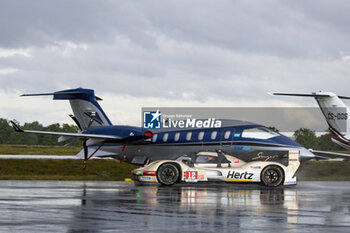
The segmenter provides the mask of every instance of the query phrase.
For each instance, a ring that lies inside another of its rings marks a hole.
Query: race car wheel
[[[160,166],[157,172],[157,178],[160,184],[161,183],[163,185],[168,185],[166,186],[172,185],[177,182],[177,181],[179,178],[179,171],[177,167],[174,164],[166,163]]]
[[[268,167],[264,168],[261,174],[261,182],[266,186],[270,186],[274,187],[278,186],[282,183],[284,179],[284,175],[282,170],[280,167],[276,166],[266,166]]]

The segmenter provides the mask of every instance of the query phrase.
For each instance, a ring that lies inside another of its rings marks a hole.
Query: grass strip
[[[78,153],[82,148],[81,147],[71,146],[45,146],[29,145],[31,146],[23,145],[0,145],[0,154],[13,155],[74,155]]]
[[[309,161],[302,164],[299,169],[297,173],[297,179],[300,181],[350,181],[350,161]]]
[[[83,170],[83,160],[62,160],[40,159],[0,159],[0,179],[3,180],[94,180],[119,181],[129,177],[131,170],[136,168],[137,166],[124,163],[120,164],[118,160],[90,160],[86,170]],[[301,165],[297,173],[297,179],[300,181],[350,181],[350,161],[309,161]],[[76,155],[81,149],[81,147],[67,146],[35,146],[13,145],[0,145],[0,154],[37,155]]]
[[[124,163],[120,164],[118,160],[91,160],[89,161],[85,170],[83,168],[83,160],[63,160],[41,159],[0,159],[0,179],[3,180],[93,180],[116,181],[120,181],[131,176],[130,173],[132,169],[136,168],[136,166]]]

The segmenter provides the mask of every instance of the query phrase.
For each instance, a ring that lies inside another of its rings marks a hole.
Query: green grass
[[[309,161],[302,164],[299,169],[297,173],[297,180],[318,181],[350,181],[350,161]]]
[[[0,159],[0,180],[95,180],[116,181],[123,180],[130,177],[130,171],[138,166],[136,166],[124,163],[120,164],[117,160],[104,159],[100,160],[92,160],[88,161],[87,169],[83,169],[83,160],[61,160],[39,159]],[[350,162],[346,161],[334,161],[330,162],[320,161],[310,161],[302,164],[297,173],[297,180],[302,181],[350,181]],[[39,155],[76,155],[81,149],[81,147],[45,146],[29,146],[7,145],[0,145],[0,154]]]
[[[15,155],[74,155],[78,153],[82,148],[81,147],[71,146],[38,146],[34,145],[30,146],[22,145],[0,145],[0,154]]]
[[[83,160],[63,160],[41,159],[0,159],[0,180],[94,180],[117,181],[123,180],[131,176],[131,170],[135,169],[137,166],[125,163],[120,164],[118,160],[107,159],[95,160],[89,160],[87,164],[87,169],[83,169],[84,165]],[[35,146],[13,145],[0,145],[0,154],[32,155],[75,155],[83,148],[79,147],[67,146]]]
[[[86,170],[84,168],[83,160],[62,160],[40,159],[0,159],[0,180],[94,180],[117,181],[123,180],[131,176],[131,170],[136,168],[136,166],[124,163],[120,164],[117,160],[106,159],[100,160],[92,160],[88,161]]]

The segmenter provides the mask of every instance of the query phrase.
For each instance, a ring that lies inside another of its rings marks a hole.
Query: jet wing
[[[96,141],[111,140],[120,141],[122,142],[124,138],[118,136],[108,135],[95,134],[75,133],[57,132],[45,131],[25,130],[21,129],[14,121],[10,121],[13,127],[16,132],[29,133],[39,134],[52,135],[61,136],[67,139],[72,138],[94,139],[96,139]],[[130,139],[130,137],[127,138]]]
[[[57,132],[45,131],[25,130],[21,129],[14,121],[10,121],[13,127],[16,132],[29,133],[39,134],[50,135],[60,136],[58,140],[59,142],[63,142],[73,138],[78,138],[82,139],[86,142],[86,146],[89,146],[98,144],[106,141],[116,143],[125,143],[135,141],[146,138],[148,138],[152,137],[152,133],[151,132],[147,132],[143,135],[135,135],[124,137],[119,136],[115,135],[111,135],[84,133],[77,133]]]
[[[350,159],[350,154],[340,153],[325,151],[321,151],[317,150],[309,149],[309,151],[315,154],[319,154],[327,156],[328,157],[323,157],[329,159],[340,158],[338,157]]]

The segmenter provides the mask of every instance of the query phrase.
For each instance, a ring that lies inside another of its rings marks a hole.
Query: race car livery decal
[[[234,150],[249,151],[250,150],[250,146],[234,146]]]
[[[185,173],[185,181],[188,182],[198,182],[198,171],[196,170],[187,170]]]
[[[247,172],[238,172],[230,170],[229,172],[228,170],[227,179],[225,180],[230,181],[241,181],[250,182],[254,179],[253,178],[254,173],[250,173],[246,171]]]
[[[295,179],[294,181],[285,181],[284,183],[285,185],[292,184],[296,184],[296,183]]]
[[[269,162],[277,162],[283,164],[284,166],[288,166],[289,164],[289,151],[277,151],[269,150],[266,150],[262,151],[252,151],[245,154],[244,157],[240,157],[238,158],[246,162],[252,162],[252,161],[256,162],[260,161]]]

